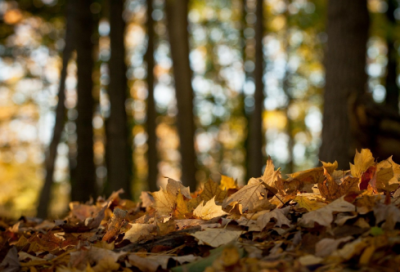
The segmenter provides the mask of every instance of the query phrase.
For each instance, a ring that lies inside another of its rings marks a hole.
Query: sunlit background
[[[0,15],[3,21],[0,27],[0,214],[15,217],[21,214],[33,215],[44,177],[44,152],[51,139],[58,88],[65,27],[64,14],[31,14],[22,10],[18,1],[0,1]],[[193,75],[192,84],[195,92],[196,146],[199,166],[198,181],[203,182],[218,172],[235,178],[240,185],[246,183],[246,129],[247,123],[246,114],[252,110],[255,86],[252,75],[255,65],[255,0],[247,1],[247,16],[242,21],[242,0],[192,0],[188,17],[190,25],[190,58]],[[309,168],[317,165],[322,125],[322,91],[324,84],[323,54],[327,38],[325,28],[327,0],[265,0],[265,34],[263,41],[266,64],[264,78],[265,85],[264,124],[266,144],[264,154],[272,157],[276,166],[286,173]],[[126,42],[130,97],[126,102],[126,107],[133,121],[131,132],[133,137],[135,177],[133,181],[135,198],[147,187],[147,137],[145,128],[147,91],[145,54],[147,43],[146,29],[146,2],[142,0],[127,0],[124,16],[127,23]],[[165,23],[164,0],[155,0],[152,17],[155,21],[156,40],[155,59],[157,126],[159,161],[159,184],[165,181],[164,177],[180,178],[179,138],[176,127],[176,106],[171,61]],[[109,113],[109,102],[106,89],[109,82],[108,63],[110,55],[109,24],[106,18],[107,12],[100,3],[93,2],[91,12],[99,16],[98,34],[92,39],[98,39],[94,77],[98,80],[93,93],[98,103],[93,120],[95,135],[94,145],[97,182],[103,185],[107,173],[104,157],[104,119]],[[73,59],[69,64],[66,85],[66,103],[68,120],[58,150],[51,208],[51,216],[59,216],[65,211],[69,198],[69,163],[74,160],[76,149],[76,127],[74,121],[77,116],[76,64]],[[387,62],[385,41],[378,30],[386,22],[383,14],[387,8],[386,1],[370,0],[369,7],[372,17],[372,27],[368,50],[369,89],[377,103],[385,99],[385,87],[381,84]],[[34,0],[38,13],[46,6],[55,7],[63,5],[55,0]],[[248,27],[241,32],[242,22]],[[395,19],[400,20],[399,8]],[[242,41],[247,45],[243,50]]]

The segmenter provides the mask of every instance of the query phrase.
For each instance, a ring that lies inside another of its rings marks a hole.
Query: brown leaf
[[[246,185],[237,192],[226,199],[223,204],[224,210],[228,205],[232,206],[231,204],[236,202],[241,204],[244,212],[246,211],[250,213],[265,209],[272,209],[276,206],[271,204],[267,198],[268,192],[265,188],[262,181],[254,178],[252,178],[247,185]]]

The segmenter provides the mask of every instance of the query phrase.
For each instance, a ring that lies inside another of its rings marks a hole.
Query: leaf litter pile
[[[354,162],[347,171],[337,170],[337,163],[322,163],[321,167],[291,174],[285,179],[269,158],[263,177],[250,179],[247,185],[239,188],[233,179],[223,175],[219,183],[209,180],[202,189],[193,193],[179,182],[169,178],[166,187],[156,192],[142,192],[140,203],[119,199],[119,192],[115,192],[107,199],[99,198],[95,204],[70,203],[70,214],[63,220],[45,220],[23,217],[17,222],[0,221],[0,271],[156,271],[359,271],[398,271],[400,264],[400,191],[399,187],[400,167],[390,158],[377,163],[368,149],[356,153]]]

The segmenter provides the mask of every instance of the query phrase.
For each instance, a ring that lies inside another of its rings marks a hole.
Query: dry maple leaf
[[[210,220],[216,217],[219,217],[228,214],[224,211],[223,211],[221,206],[215,204],[215,196],[204,205],[204,201],[201,202],[194,211],[193,214],[197,217],[204,220]]]
[[[82,270],[86,267],[87,263],[96,263],[96,264],[100,263],[103,259],[108,259],[107,263],[108,262],[112,262],[116,263],[119,257],[126,254],[125,252],[117,253],[110,250],[100,248],[96,247],[90,247],[92,248],[88,249],[83,248],[77,251],[71,252],[70,255],[70,265],[75,268]]]
[[[237,188],[237,185],[235,180],[231,177],[225,176],[226,175],[221,175],[221,179],[220,184],[219,186],[222,191],[228,191],[229,189],[233,189]]]
[[[138,241],[140,239],[149,235],[150,235],[150,233],[154,231],[155,227],[155,225],[151,224],[139,224],[133,223],[135,224],[130,224],[132,227],[126,232],[125,233],[124,240],[128,240],[132,243],[134,243]]]
[[[216,202],[220,203],[221,202],[226,198],[227,192],[227,191],[221,189],[219,184],[209,179],[204,185],[203,191],[200,194],[200,195],[195,198],[191,199],[188,203],[188,207],[190,211],[191,210],[195,209],[202,201],[208,201],[214,198]]]
[[[169,216],[172,212],[174,209],[176,201],[176,195],[173,194],[161,188],[160,189],[160,190],[156,192],[153,192],[152,195],[154,197],[155,203],[154,207],[157,213],[161,215]]]
[[[356,152],[354,160],[354,164],[350,163],[350,167],[351,173],[353,177],[361,177],[361,176],[367,169],[373,165],[374,165],[374,158],[370,150],[368,149],[362,149],[359,153],[357,149]]]
[[[392,230],[394,229],[397,222],[400,222],[400,212],[399,208],[394,205],[386,205],[379,203],[373,208],[373,209],[376,220],[377,225],[382,222],[385,221],[385,222],[382,226],[383,229]]]
[[[238,203],[242,205],[242,210],[250,213],[262,210],[269,209],[273,209],[276,205],[271,204],[267,198],[268,194],[268,190],[266,190],[262,181],[254,178],[252,178],[247,185],[246,185],[237,192],[232,195],[225,200],[223,205],[224,210],[228,205],[232,206],[231,203]]]
[[[330,163],[322,162],[323,166],[307,170],[294,173],[287,176],[290,177],[286,180],[279,178],[275,183],[277,188],[282,196],[290,195],[295,196],[297,193],[299,191],[307,193],[312,193],[314,184],[322,183],[324,179],[324,167],[330,173],[334,171],[337,167],[337,162],[335,161],[334,163]]]
[[[127,215],[127,211],[121,210],[123,209],[116,208],[113,213],[113,217],[112,218],[109,222],[107,227],[107,231],[103,237],[102,241],[110,241],[111,239],[115,239],[115,238],[120,232],[122,227],[126,224],[127,220],[126,219]]]
[[[359,192],[359,179],[350,176],[346,176],[343,181],[339,184],[328,172],[324,167],[324,172],[325,180],[318,184],[318,188],[321,195],[329,201],[335,200],[336,199],[351,192]]]
[[[314,223],[317,223],[322,226],[330,226],[333,220],[332,212],[348,212],[355,211],[356,207],[352,204],[343,199],[345,197],[340,197],[342,198],[337,199],[329,204],[320,209],[309,212],[303,215],[299,222],[300,225],[306,227],[314,227]]]
[[[222,245],[227,244],[239,238],[239,236],[244,232],[235,230],[220,229],[216,229],[208,228],[203,231],[195,232],[194,234],[190,234],[199,240],[199,244],[207,244],[213,247],[218,247]]]
[[[174,218],[179,219],[184,219],[189,212],[187,205],[187,202],[185,201],[183,196],[179,190],[177,197],[176,198],[176,205],[173,212]]]
[[[322,199],[320,199],[320,196],[314,194],[308,193],[304,193],[306,194],[300,194],[295,197],[294,200],[298,205],[300,208],[304,208],[308,210],[308,211],[312,211],[317,210],[327,205],[326,203],[322,202]]]
[[[274,167],[274,165],[271,158],[269,156],[267,162],[264,172],[264,173],[261,179],[262,179],[264,183],[272,187],[276,187],[276,184],[275,184],[278,179],[281,178],[281,173],[279,169],[275,170]]]
[[[338,239],[326,238],[325,238],[321,240],[316,243],[315,248],[316,256],[319,257],[326,257],[328,256],[336,250],[341,243],[344,243],[353,240],[353,236],[349,236]]]
[[[273,218],[276,219],[275,227],[276,226],[280,227],[283,225],[290,226],[290,222],[288,218],[285,216],[289,213],[290,207],[289,206],[282,209],[275,209],[271,211],[267,211],[257,218],[257,225],[262,231],[266,226]]]
[[[190,188],[188,187],[183,186],[183,185],[180,181],[176,181],[170,178],[169,177],[167,183],[166,187],[166,191],[174,195],[177,195],[179,191],[180,193],[188,199],[191,199],[190,190]]]

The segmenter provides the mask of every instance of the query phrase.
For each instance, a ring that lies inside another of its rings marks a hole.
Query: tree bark
[[[287,172],[293,173],[294,169],[294,156],[293,152],[294,144],[293,132],[294,126],[293,121],[289,115],[289,110],[293,102],[292,94],[290,88],[290,73],[289,69],[290,51],[291,50],[289,41],[290,37],[289,33],[290,29],[290,16],[288,8],[286,8],[285,14],[286,20],[286,26],[284,38],[284,49],[286,52],[286,59],[285,72],[283,78],[282,87],[285,94],[288,100],[287,107],[286,105],[285,113],[287,120],[286,131],[288,135],[288,148],[289,160],[287,164]],[[290,7],[289,6],[291,1],[289,0],[285,0],[286,7]]]
[[[77,95],[78,99],[77,106],[78,116],[76,120],[77,132],[77,150],[76,183],[72,183],[71,197],[73,201],[87,201],[91,197],[96,197],[97,192],[96,187],[95,171],[93,145],[93,129],[92,124],[94,105],[92,93],[93,85],[92,75],[94,63],[93,58],[93,46],[91,38],[93,31],[92,17],[90,10],[91,1],[77,1],[77,7],[76,12],[77,16],[76,23],[76,35],[77,41],[76,45],[77,55]]]
[[[148,138],[147,142],[148,146],[147,154],[148,170],[148,182],[149,190],[152,192],[157,190],[158,164],[157,142],[156,129],[156,119],[157,115],[155,107],[154,94],[154,39],[155,35],[154,30],[154,21],[152,17],[153,7],[153,0],[147,0],[147,26],[148,40],[146,56],[147,68],[147,86],[148,90],[147,105],[147,119],[146,121]]]
[[[244,77],[243,82],[242,91],[240,94],[240,98],[242,106],[241,112],[242,116],[244,116],[246,120],[245,128],[242,128],[247,132],[244,140],[243,145],[245,152],[245,160],[244,164],[245,172],[245,183],[251,178],[249,168],[250,170],[250,154],[249,149],[250,145],[249,141],[250,133],[250,120],[248,111],[246,108],[245,100],[246,98],[244,87],[245,89],[245,84],[250,74],[245,70],[245,63],[247,59],[246,49],[247,45],[247,40],[244,33],[247,26],[246,18],[247,14],[246,6],[247,4],[247,0],[241,0],[241,16],[240,39],[240,46],[242,61]]]
[[[325,62],[326,72],[326,83],[324,97],[322,144],[319,155],[322,161],[338,161],[339,168],[348,169],[349,163],[353,158],[356,146],[355,140],[350,131],[348,100],[352,94],[358,96],[366,92],[367,76],[365,71],[366,63],[366,53],[368,37],[369,23],[369,17],[366,0],[354,0],[350,1],[342,0],[330,0],[328,4],[328,25],[327,29],[328,39],[327,50]]]
[[[110,38],[111,54],[109,64],[110,83],[108,88],[108,92],[110,101],[110,115],[106,123],[106,130],[107,146],[106,148],[107,156],[108,185],[111,191],[116,191],[122,188],[124,191],[123,198],[131,198],[131,180],[130,176],[132,167],[128,129],[128,120],[126,112],[125,104],[127,96],[128,87],[126,75],[125,50],[124,38],[125,30],[125,22],[123,18],[124,0],[109,0],[110,16]]]
[[[197,160],[195,152],[194,143],[195,130],[193,110],[193,91],[191,82],[192,74],[189,59],[188,20],[187,16],[188,10],[188,0],[166,0],[167,29],[169,36],[171,55],[173,63],[173,67],[176,95],[178,112],[177,117],[177,123],[180,142],[180,146],[182,173],[181,179],[184,184],[191,187],[192,191],[196,189],[196,170]]]
[[[57,148],[61,138],[65,122],[66,115],[65,100],[65,82],[67,75],[68,62],[71,58],[72,53],[74,49],[74,35],[75,10],[76,0],[70,0],[67,2],[66,23],[65,42],[65,46],[63,50],[62,61],[58,93],[58,101],[55,113],[55,124],[53,130],[53,136],[47,151],[46,154],[45,164],[46,172],[44,184],[40,193],[39,202],[37,209],[37,216],[40,218],[47,218],[48,210],[50,200],[54,174],[55,162],[57,155]]]
[[[394,13],[397,7],[397,0],[387,0],[388,6],[386,13],[386,17],[389,23],[388,28],[388,32],[386,38],[387,52],[388,64],[387,62],[386,78],[385,83],[386,91],[385,104],[392,109],[397,112],[399,112],[399,88],[397,84],[397,60],[398,56],[397,49],[395,45],[394,35],[394,31],[396,24],[396,20],[394,16]]]
[[[251,177],[259,177],[262,173],[262,168],[265,163],[262,150],[263,148],[264,139],[262,119],[264,98],[264,89],[263,76],[264,72],[263,39],[264,34],[263,19],[263,0],[257,0],[256,14],[255,35],[256,48],[255,49],[255,63],[254,78],[255,82],[254,105],[254,109],[250,118],[249,149],[249,173]]]

